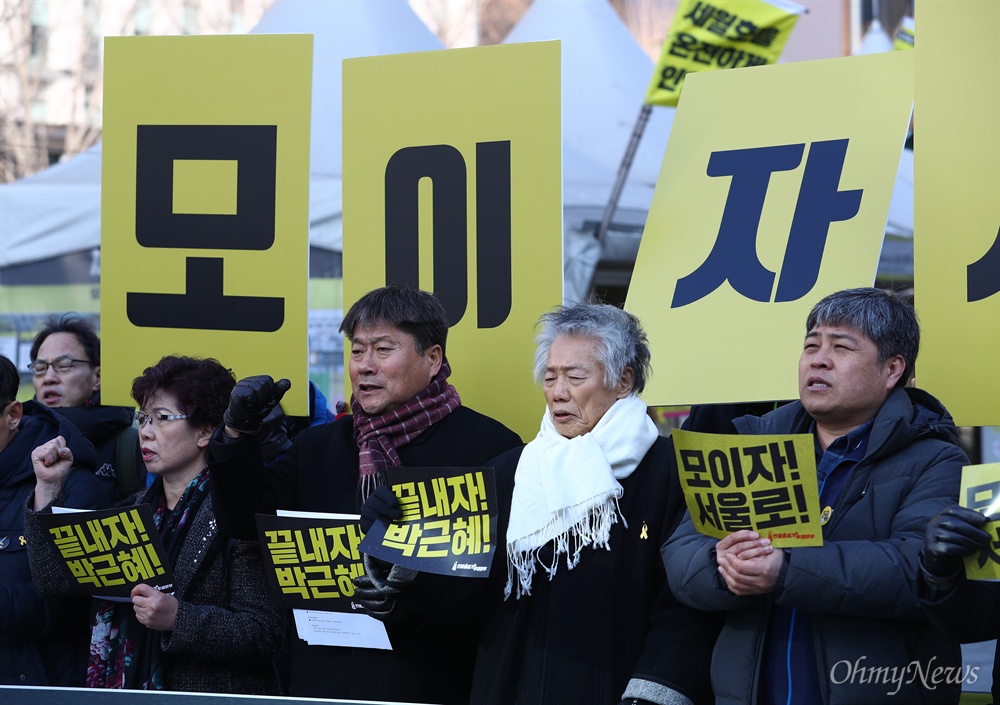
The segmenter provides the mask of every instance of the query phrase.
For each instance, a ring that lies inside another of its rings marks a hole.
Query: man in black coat
[[[275,382],[268,376],[250,377],[236,384],[223,426],[214,435],[209,452],[215,510],[222,530],[234,536],[255,537],[254,513],[272,513],[277,509],[358,514],[377,486],[384,484],[387,466],[436,467],[476,467],[522,443],[517,435],[496,421],[461,405],[457,391],[445,381],[451,370],[444,355],[448,326],[445,310],[431,294],[396,285],[370,291],[350,308],[341,326],[351,344],[352,415],[301,432],[285,457],[265,469],[255,434],[264,418],[290,386],[286,379]],[[293,696],[442,703],[467,703],[479,625],[464,623],[459,614],[447,622],[428,614],[390,621],[387,627],[393,651],[305,645],[301,639],[292,639],[289,694]],[[464,580],[421,573],[406,590],[421,606],[446,605],[450,595],[468,591]]]
[[[129,433],[135,415],[132,407],[102,405],[100,396],[101,378],[100,340],[92,322],[77,313],[51,317],[34,339],[30,351],[32,379],[36,402],[56,410],[78,429],[96,449],[98,461],[94,470],[112,500],[122,499],[145,487],[146,471],[139,452],[138,433]]]

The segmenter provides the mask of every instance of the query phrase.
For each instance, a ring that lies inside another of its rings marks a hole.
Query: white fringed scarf
[[[565,554],[568,570],[576,566],[583,548],[589,546],[611,549],[608,543],[612,524],[617,523],[620,512],[617,502],[624,491],[619,481],[629,477],[659,436],[656,427],[646,413],[646,405],[634,394],[615,402],[590,433],[571,439],[562,436],[556,431],[547,408],[538,435],[524,447],[517,466],[506,539],[508,556],[508,579],[505,589],[505,599],[509,597],[517,580],[516,598],[529,594],[537,563],[545,570],[551,580],[555,575],[561,555]],[[541,563],[538,551],[549,542],[553,546],[552,564]]]

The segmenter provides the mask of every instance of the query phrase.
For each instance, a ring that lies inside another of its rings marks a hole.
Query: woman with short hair
[[[267,592],[259,548],[253,541],[227,540],[219,534],[212,508],[207,461],[208,440],[221,422],[235,381],[231,373],[215,360],[168,356],[133,381],[132,395],[138,405],[139,438],[145,467],[156,479],[148,490],[135,495],[125,504],[148,503],[175,578],[173,595],[141,583],[133,588],[130,603],[95,598],[86,685],[99,688],[152,689],[230,693],[276,694],[277,682],[272,659],[280,643],[284,625]],[[36,582],[45,590],[56,594],[70,588],[54,560],[54,547],[45,537],[34,514],[61,502],[64,476],[72,459],[60,437],[34,450],[33,459],[37,485],[27,513],[29,553]]]

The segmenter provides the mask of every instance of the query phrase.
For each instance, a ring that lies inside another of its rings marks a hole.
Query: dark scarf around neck
[[[410,443],[461,405],[461,400],[455,388],[446,381],[451,372],[450,366],[445,360],[429,385],[406,403],[393,410],[378,416],[367,415],[352,395],[351,404],[354,420],[354,437],[359,450],[359,508],[375,488],[385,482],[386,468],[402,465],[395,449]]]

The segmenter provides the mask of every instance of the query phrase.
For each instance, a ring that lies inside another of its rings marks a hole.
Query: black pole
[[[615,184],[601,222],[595,235],[602,249],[607,238],[607,234],[623,190],[635,154],[640,140],[652,110],[652,105],[644,104],[639,113],[632,133],[619,167]],[[589,290],[593,291],[597,268],[597,264],[592,275]]]

